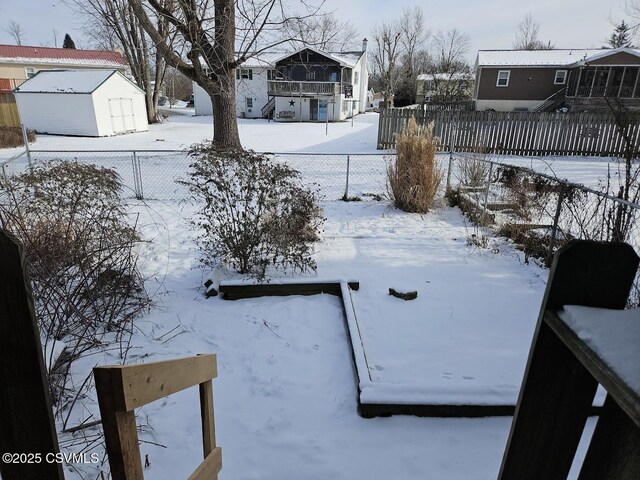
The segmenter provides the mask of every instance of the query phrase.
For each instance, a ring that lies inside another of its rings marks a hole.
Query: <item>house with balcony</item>
[[[275,62],[276,77],[268,82],[268,90],[269,102],[267,106],[270,117],[277,121],[315,121],[319,122],[344,120],[356,114],[365,112],[367,105],[368,81],[368,71],[365,38],[362,51],[334,52],[324,52],[311,47],[306,47],[282,57]]]
[[[0,45],[0,92],[9,92],[17,87],[26,80],[34,76],[40,70],[69,70],[102,69],[116,70],[123,74],[127,73],[128,65],[122,54],[116,51],[88,50],[57,48],[34,46]]]
[[[286,54],[282,52],[264,52],[246,60],[236,71],[236,113],[238,118],[262,118],[264,106],[269,102],[267,86],[268,81],[276,78],[275,61]],[[213,111],[210,97],[201,87],[194,82],[193,86],[195,115],[212,115]]]
[[[304,47],[294,52],[266,52],[249,59],[236,69],[236,115],[241,118],[270,118],[276,121],[315,121],[319,122],[344,120],[356,114],[365,112],[367,106],[368,72],[365,39],[362,51],[325,52],[312,47]],[[212,106],[209,96],[202,88],[194,83],[194,107],[197,115],[212,115]]]
[[[613,49],[577,49],[522,51],[516,50],[480,50],[476,62],[476,83],[474,91],[475,109],[481,111],[489,110],[500,111],[551,111],[561,108],[566,108],[572,111],[583,111],[600,112],[608,109],[605,97],[615,98],[631,110],[640,112],[640,49],[624,48]]]

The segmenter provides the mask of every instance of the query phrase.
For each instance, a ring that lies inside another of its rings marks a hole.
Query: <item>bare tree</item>
[[[176,103],[179,100],[188,100],[193,93],[193,82],[177,70],[171,67],[168,67],[165,74],[164,89],[169,99],[171,105]]]
[[[22,45],[22,41],[25,35],[25,33],[20,24],[13,20],[11,20],[5,30],[15,41],[16,45],[20,46]]]
[[[127,0],[130,7],[166,62],[199,85],[211,98],[213,109],[213,146],[220,149],[241,149],[236,117],[235,69],[249,58],[277,45],[285,43],[292,39],[284,38],[282,33],[292,21],[308,18],[317,14],[320,6],[313,6],[308,1],[296,3],[300,11],[295,10],[283,0],[205,0],[197,2],[193,0],[175,0],[163,2],[159,0]],[[185,46],[188,61],[178,54],[159,30],[152,18],[165,19],[176,31],[178,41]]]
[[[358,31],[351,21],[347,20],[341,20],[332,13],[328,13],[312,17],[297,19],[291,22],[287,30],[287,37],[295,39],[292,42],[294,48],[298,48],[300,44],[305,45],[313,46],[325,51],[343,51],[358,48],[357,42],[359,38]]]
[[[433,84],[434,100],[445,103],[462,101],[468,99],[471,79],[471,68],[465,58],[469,50],[470,41],[467,35],[454,28],[445,32],[440,31],[435,34],[432,40],[432,54],[431,62],[427,70],[430,80]]]
[[[424,17],[424,13],[421,7],[415,6],[403,9],[403,14],[400,20],[400,26],[402,33],[400,39],[403,51],[402,58],[402,72],[400,80],[400,85],[398,89],[403,91],[407,103],[411,104],[415,103],[416,92],[417,88],[417,77],[426,67],[429,56],[425,49],[426,43],[430,36],[430,30],[425,26]]]
[[[94,42],[97,47],[108,50],[120,49],[129,66],[132,75],[139,87],[145,92],[146,110],[149,123],[156,123],[160,121],[157,108],[158,100],[162,86],[165,69],[165,63],[162,55],[157,51],[145,32],[127,0],[66,0],[68,5],[86,17],[85,32]],[[172,39],[167,18],[151,16],[150,20],[155,27],[159,35],[168,45],[172,46]],[[170,5],[173,0],[160,0],[161,5]]]
[[[630,39],[637,38],[640,30],[640,0],[625,0],[624,7],[624,11],[628,17],[629,32],[632,38]]]
[[[58,47],[58,31],[54,28],[52,28],[53,45],[54,47]]]
[[[528,12],[518,26],[518,31],[513,43],[513,48],[519,50],[541,50],[552,49],[553,45],[549,42],[546,44],[538,38],[540,25],[535,20],[531,12]]]
[[[372,55],[373,69],[376,76],[378,76],[384,97],[384,102],[386,106],[393,106],[393,98],[398,80],[401,72],[400,63],[400,59],[402,51],[402,31],[400,21],[396,21],[384,22],[373,30],[373,50]]]

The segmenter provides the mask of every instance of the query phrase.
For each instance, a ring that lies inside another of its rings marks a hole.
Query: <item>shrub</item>
[[[433,207],[435,196],[444,177],[444,173],[437,163],[435,156],[437,145],[437,139],[433,135],[433,124],[426,126],[418,126],[413,117],[399,136],[396,143],[397,154],[395,163],[389,163],[387,168],[388,188],[389,194],[397,208],[407,212],[426,213]]]
[[[24,145],[23,136],[22,132],[20,127],[4,127],[0,126],[0,148],[12,148],[19,147]],[[27,130],[27,138],[30,143],[35,141],[36,137],[35,132],[31,130]]]
[[[471,154],[464,157],[460,160],[457,175],[460,184],[467,187],[477,188],[487,184],[490,167],[489,157],[484,146],[477,146]]]
[[[14,233],[24,245],[29,274],[32,284],[37,318],[46,359],[49,364],[48,377],[53,399],[56,404],[69,397],[66,384],[71,362],[96,347],[117,344],[122,357],[126,356],[133,320],[149,303],[137,265],[135,247],[140,240],[135,227],[128,224],[120,197],[121,181],[115,171],[95,166],[69,162],[55,162],[35,165],[31,172],[13,175],[0,184],[0,226]],[[58,358],[61,344],[65,348]]]
[[[219,151],[207,144],[192,146],[190,154],[195,160],[190,167],[190,178],[182,183],[188,186],[195,200],[201,206],[195,226],[203,230],[198,239],[202,254],[202,262],[208,266],[227,265],[241,273],[263,279],[268,268],[297,271],[316,270],[316,263],[311,257],[312,244],[320,239],[320,231],[323,220],[317,192],[302,186],[299,172],[287,166],[250,151]]]

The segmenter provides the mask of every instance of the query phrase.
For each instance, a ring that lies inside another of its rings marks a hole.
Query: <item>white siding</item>
[[[110,77],[91,94],[95,105],[95,116],[97,121],[99,136],[107,136],[130,131],[148,131],[148,126],[144,93],[131,83],[120,75],[116,74]]]
[[[112,117],[109,106],[110,102],[123,106],[123,115],[119,111],[119,119],[124,127],[120,130],[133,131],[144,131],[148,130],[144,93],[120,74],[116,73],[110,76],[91,93],[39,93],[17,92],[15,96],[21,118],[26,127],[41,133],[86,136],[108,136],[120,132],[114,132]]]
[[[91,95],[87,94],[25,93],[17,93],[15,96],[21,120],[26,127],[41,133],[87,136],[99,136]]]
[[[264,68],[250,67],[252,71],[252,79],[236,79],[236,117],[262,118],[262,109],[269,100],[267,82],[268,68]],[[194,82],[193,84],[195,115],[212,115],[213,111],[211,101],[209,95],[198,85]],[[249,97],[253,99],[253,105],[250,113],[246,105],[246,98]]]
[[[268,87],[267,83],[268,69],[264,68],[252,68],[252,79],[236,79],[236,109],[238,117],[255,118],[262,118],[262,109],[268,101]],[[246,97],[253,98],[253,105],[250,112],[246,105]]]
[[[213,112],[211,100],[209,96],[199,85],[194,82],[193,85],[194,99],[195,115],[212,115]]]

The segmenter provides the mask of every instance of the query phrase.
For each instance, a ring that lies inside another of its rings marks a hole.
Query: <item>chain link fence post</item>
[[[484,227],[486,226],[485,222],[486,214],[488,207],[488,199],[492,176],[494,163],[490,161],[490,165],[487,178],[487,183],[486,188],[484,194],[484,199],[483,210],[480,225]]]
[[[563,201],[564,201],[566,186],[564,183],[560,183],[560,188],[558,194],[558,200],[554,217],[553,225],[552,227],[548,253],[547,258],[547,265],[550,266],[553,258],[555,244],[557,236],[558,228],[559,218],[561,214]]]
[[[347,155],[346,181],[345,192],[343,198],[344,201],[348,201],[349,197],[349,184],[350,164],[350,155]]]
[[[141,175],[141,171],[140,162],[136,151],[133,151],[132,164],[133,169],[134,191],[135,197],[140,200],[144,198],[142,182]]]
[[[451,172],[453,164],[454,159],[453,156],[453,151],[450,151],[449,156],[448,167],[446,181],[446,185],[445,194],[448,195],[450,191],[451,187]]]
[[[23,137],[23,140],[28,161],[29,169],[31,172],[33,168],[31,153],[28,140],[28,136],[26,128],[24,124],[21,124],[21,128]]]

